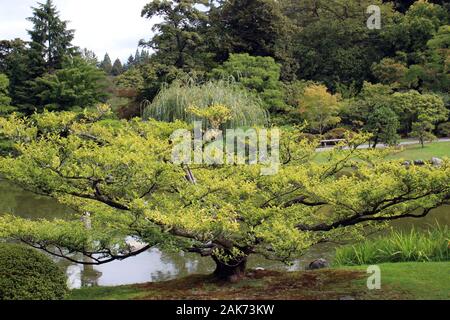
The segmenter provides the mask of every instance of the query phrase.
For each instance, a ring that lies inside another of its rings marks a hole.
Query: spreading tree
[[[63,220],[45,220],[33,221],[10,215],[0,216],[0,238],[18,240],[57,256],[85,264],[102,264],[136,255],[154,246],[191,252],[211,257],[217,264],[215,276],[235,281],[244,275],[247,259],[251,254],[260,254],[269,258],[289,262],[317,243],[364,236],[366,232],[386,222],[403,218],[420,218],[450,200],[450,163],[448,159],[439,166],[404,166],[397,160],[385,161],[383,151],[357,149],[358,144],[365,143],[368,137],[355,135],[349,142],[350,149],[332,151],[328,163],[317,163],[310,160],[315,154],[315,145],[301,139],[296,131],[282,132],[281,165],[278,175],[262,176],[259,165],[175,165],[171,161],[173,142],[170,137],[174,130],[187,127],[182,122],[166,123],[136,120],[113,123],[102,119],[108,110],[102,106],[97,113],[45,113],[26,118],[0,118],[0,133],[16,142],[14,155],[0,158],[0,174],[28,190],[55,198],[72,209],[70,218]],[[132,247],[126,240],[132,238],[145,244],[139,248]],[[73,253],[81,253],[91,260],[84,260]],[[90,227],[85,227],[88,218]]]
[[[379,142],[386,144],[390,146],[397,144],[400,137],[397,133],[400,126],[397,114],[393,110],[388,107],[383,106],[378,108],[377,108],[369,115],[367,124],[365,129],[373,134],[373,142],[372,147],[375,149]]]
[[[412,124],[412,131],[409,135],[418,139],[422,147],[423,149],[425,145],[425,142],[431,142],[436,139],[436,137],[433,133],[435,126],[432,121],[431,117],[425,114],[420,114],[417,120],[417,121]]]
[[[197,66],[201,66],[203,62],[203,57],[198,53],[200,52],[205,40],[199,31],[205,26],[208,20],[208,15],[198,7],[201,6],[206,7],[210,4],[208,0],[155,0],[147,4],[143,9],[141,15],[147,19],[151,19],[157,16],[161,18],[162,22],[154,24],[152,29],[155,34],[149,42],[141,41],[141,45],[149,47],[155,50],[157,54],[158,61],[184,70],[190,70]],[[143,53],[141,53],[140,60],[136,59],[141,62]]]

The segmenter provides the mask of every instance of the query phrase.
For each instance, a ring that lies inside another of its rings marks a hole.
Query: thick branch
[[[76,250],[77,253],[79,253],[88,258],[92,261],[81,261],[74,258],[63,253],[63,250],[59,247],[55,245],[50,245],[52,246],[58,249],[58,252],[53,251],[47,247],[50,246],[38,243],[34,243],[31,241],[23,239],[19,239],[24,243],[30,246],[48,253],[49,254],[61,258],[65,259],[69,261],[77,264],[88,265],[101,265],[109,263],[118,260],[124,260],[131,257],[138,255],[152,248],[154,246],[147,245],[140,249],[136,251],[131,252],[127,254],[119,255],[114,255],[108,248],[107,252],[89,252],[80,250]],[[106,259],[100,259],[95,257],[95,255],[106,255],[110,257]]]

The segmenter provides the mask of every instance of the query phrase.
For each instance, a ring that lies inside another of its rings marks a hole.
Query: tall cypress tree
[[[135,55],[134,60],[136,65],[139,65],[141,62],[141,53],[140,55],[139,49],[137,49]]]
[[[117,58],[114,63],[112,68],[111,73],[113,76],[117,76],[123,73],[123,66],[120,60],[120,59]]]
[[[33,7],[33,16],[27,19],[33,23],[33,29],[28,31],[31,38],[30,49],[30,57],[31,67],[30,71],[35,78],[45,73],[49,73],[62,68],[62,64],[66,56],[71,56],[75,55],[77,50],[72,44],[74,37],[74,31],[67,28],[68,22],[60,19],[59,14],[52,0],[48,0],[44,3],[38,3],[38,7]]]
[[[133,56],[134,55],[130,55],[127,61],[127,68],[130,68],[135,65],[135,60]]]
[[[110,75],[112,71],[112,62],[108,53],[106,53],[104,58],[100,65],[100,67],[106,74]]]

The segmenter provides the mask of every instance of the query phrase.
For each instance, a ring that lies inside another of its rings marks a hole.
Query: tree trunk
[[[216,264],[216,269],[214,272],[214,276],[218,279],[230,282],[237,282],[242,279],[245,275],[246,268],[247,262],[247,257],[241,258],[236,261],[230,261],[227,263],[222,262],[217,258],[213,256],[213,258]]]
[[[374,142],[372,146],[373,149],[376,149],[376,147],[378,144],[379,139],[378,135],[377,135],[374,140]]]

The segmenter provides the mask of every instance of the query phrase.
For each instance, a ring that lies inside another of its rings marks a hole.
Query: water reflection
[[[214,264],[210,258],[206,258],[193,254],[165,252],[155,248],[136,256],[125,260],[99,266],[85,266],[72,264],[65,260],[54,258],[60,266],[67,270],[68,282],[71,288],[78,288],[82,286],[108,286],[150,282],[167,280],[186,276],[190,274],[210,274],[214,269]],[[53,199],[37,196],[32,193],[24,191],[4,180],[0,180],[0,213],[11,213],[30,219],[49,218],[47,219],[62,218],[70,214],[70,209],[59,204]],[[334,245],[328,244],[311,248],[304,257],[295,261],[293,265],[287,266],[279,262],[270,261],[258,256],[251,257],[249,261],[249,268],[261,267],[267,269],[296,271],[302,269],[310,262],[318,258],[331,259],[334,251]],[[413,226],[420,228],[427,228],[438,221],[442,225],[450,225],[450,206],[435,209],[427,218],[398,220],[393,224],[396,229],[408,230]]]
[[[82,286],[90,286],[94,285],[107,286],[111,286],[162,281],[169,280],[186,276],[193,274],[211,274],[215,266],[211,258],[198,256],[194,254],[179,252],[166,252],[153,248],[137,256],[121,261],[117,261],[107,264],[99,266],[89,266],[92,270],[86,270],[86,266],[72,265],[67,266],[67,273],[69,280],[70,288],[78,288]],[[294,271],[304,269],[307,264],[316,258],[323,257],[330,260],[333,251],[331,245],[323,245],[311,249],[306,255],[299,259],[289,266],[276,261],[271,261],[259,256],[252,256],[249,261],[249,268],[262,268],[276,270],[285,270]],[[58,263],[65,263],[61,261]]]

